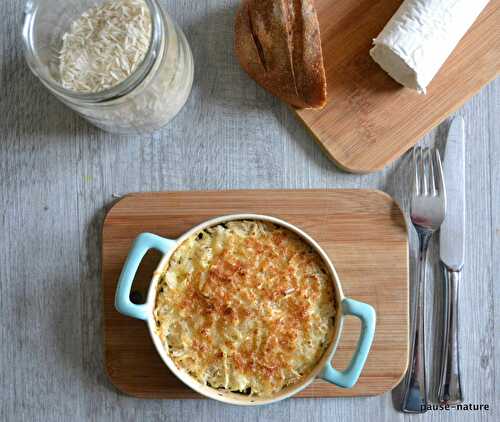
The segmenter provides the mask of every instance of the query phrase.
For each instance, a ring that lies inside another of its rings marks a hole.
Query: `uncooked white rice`
[[[64,88],[79,92],[96,93],[112,87],[123,81],[135,71],[137,67],[143,60],[148,50],[151,38],[151,16],[148,8],[143,0],[108,0],[102,4],[88,10],[72,23],[70,31],[63,35],[59,67],[61,82]]]

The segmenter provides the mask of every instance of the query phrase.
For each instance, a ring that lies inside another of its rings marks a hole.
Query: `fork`
[[[424,323],[424,306],[426,275],[427,255],[428,248],[431,237],[440,227],[445,217],[446,205],[446,195],[441,161],[439,151],[418,147],[413,150],[414,172],[413,192],[411,197],[410,216],[413,225],[418,235],[419,243],[417,270],[417,292],[413,310],[411,349],[410,358],[410,365],[407,374],[402,403],[401,410],[408,413],[424,413],[427,409],[427,395],[425,370]]]

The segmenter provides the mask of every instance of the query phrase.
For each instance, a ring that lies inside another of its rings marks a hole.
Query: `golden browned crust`
[[[236,17],[235,30],[235,50],[241,65],[249,75],[270,92],[293,106],[300,108],[322,108],[326,102],[326,79],[324,70],[319,27],[315,9],[311,0],[243,0]]]
[[[234,391],[244,391],[261,396],[269,396],[306,376],[322,356],[332,332],[335,303],[333,282],[320,256],[295,234],[269,223],[254,221],[234,221],[207,229],[188,238],[173,255],[167,271],[160,280],[155,310],[158,333],[167,352],[178,366],[203,383],[216,388],[224,388]]]

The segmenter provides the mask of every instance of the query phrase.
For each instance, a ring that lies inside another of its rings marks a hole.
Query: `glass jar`
[[[29,0],[26,6],[23,28],[24,51],[29,67],[47,88],[63,102],[76,111],[95,125],[109,132],[127,134],[139,134],[152,132],[162,127],[176,115],[186,102],[192,87],[194,69],[192,54],[186,38],[180,29],[162,9],[157,0],[143,0],[151,12],[152,32],[149,48],[144,59],[130,76],[115,86],[97,93],[82,93],[66,89],[60,84],[59,69],[59,51],[61,50],[63,34],[69,31],[71,24],[90,8],[102,4],[106,0]]]

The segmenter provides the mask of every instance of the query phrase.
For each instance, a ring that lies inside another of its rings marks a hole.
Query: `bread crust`
[[[322,108],[326,102],[326,81],[321,46],[320,31],[315,9],[311,0],[243,0],[236,16],[235,29],[235,50],[241,65],[250,76],[271,93],[297,108]]]

